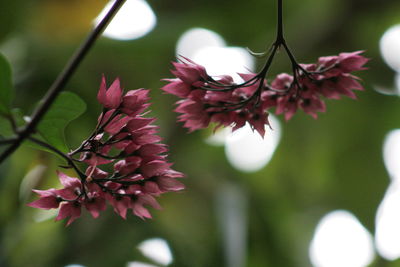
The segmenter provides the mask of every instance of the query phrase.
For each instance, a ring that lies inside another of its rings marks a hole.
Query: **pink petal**
[[[171,82],[160,89],[170,94],[172,94],[182,98],[186,98],[189,94],[191,91],[191,86],[185,83],[179,79],[166,79],[166,81]]]
[[[156,183],[152,181],[149,181],[145,183],[144,188],[145,192],[150,194],[154,194],[158,195],[158,194],[162,193],[162,192],[157,184],[158,183]]]
[[[32,191],[40,195],[40,197],[56,196],[56,192],[57,190],[52,188],[51,189],[45,190],[39,190],[33,189]]]
[[[165,161],[152,161],[141,167],[140,169],[144,177],[148,177],[159,176],[165,173],[169,168],[172,164],[164,162]]]
[[[142,160],[140,157],[134,156],[132,156],[125,159],[126,160],[121,160],[117,162],[114,166],[114,170],[119,173],[123,175],[132,174],[140,165]]]
[[[122,94],[122,90],[120,86],[120,81],[118,77],[112,84],[109,88],[106,93],[107,95],[107,105],[105,105],[106,108],[115,109],[113,108],[118,108],[121,103],[122,99],[121,100]]]
[[[135,215],[141,218],[141,219],[148,218],[152,218],[152,217],[149,211],[140,204],[135,202],[132,207],[133,213]]]
[[[103,74],[101,84],[97,96],[98,101],[104,106],[107,104],[106,87],[106,83],[104,75]]]
[[[143,135],[137,138],[135,141],[138,145],[143,145],[150,144],[158,142],[159,142],[163,139],[159,136],[155,135],[148,134],[150,135]]]
[[[167,150],[168,149],[164,146],[166,145],[158,144],[144,144],[139,150],[139,154],[142,156],[147,156],[154,155],[166,152]]]
[[[133,119],[132,119],[128,122],[127,127],[130,132],[132,132],[144,127],[150,124],[155,121],[155,118],[146,118],[138,117]]]
[[[162,176],[158,178],[157,177],[157,182],[160,188],[161,189],[165,191],[179,191],[184,189],[185,188],[184,184],[183,184],[175,179]]]
[[[90,175],[93,178],[99,178],[97,179],[106,178],[108,175],[108,173],[98,168],[91,166],[90,166],[86,169],[85,173],[86,175]]]
[[[138,203],[142,203],[144,205],[148,205],[152,207],[153,208],[160,210],[161,208],[161,207],[154,197],[148,194],[140,194],[138,197],[137,201]]]
[[[109,202],[113,207],[115,212],[119,215],[124,219],[126,219],[126,217],[127,211],[130,205],[130,201],[129,198],[125,197],[123,197],[120,199],[115,199],[117,198],[111,195],[112,194],[107,194],[106,197]]]
[[[85,202],[85,206],[86,208],[91,214],[93,218],[98,218],[100,214],[100,211],[104,211],[106,208],[106,206],[105,199],[100,197],[93,197]]]
[[[129,155],[136,151],[140,148],[140,145],[135,144],[137,143],[131,142],[130,141],[129,145],[126,146],[124,150],[124,152],[128,155]]]
[[[57,174],[62,185],[67,188],[68,187],[79,187],[81,184],[80,180],[78,178],[70,177],[63,173],[59,171],[57,171]]]
[[[126,116],[127,117],[123,117],[120,115],[118,116],[116,116],[112,121],[108,123],[104,129],[106,132],[112,134],[110,135],[114,135],[120,132],[123,127],[129,122],[131,118]]]
[[[60,203],[55,196],[47,196],[39,198],[39,199],[28,204],[26,205],[34,208],[47,209],[45,210],[56,208],[58,208]]]
[[[57,189],[57,193],[62,199],[69,200],[76,200],[80,193],[80,187],[75,187],[77,188],[70,187],[72,188],[66,188],[58,190]]]
[[[66,226],[68,226],[75,220],[80,217],[81,213],[81,207],[80,203],[76,202],[68,202],[62,204],[57,217],[56,216],[56,221],[57,221],[70,217],[70,218],[67,223]]]

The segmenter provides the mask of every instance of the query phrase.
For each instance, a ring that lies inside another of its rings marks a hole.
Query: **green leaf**
[[[73,93],[69,92],[62,92],[57,98],[38,126],[37,129],[39,133],[47,143],[53,146],[61,151],[65,153],[69,151],[65,141],[64,130],[70,122],[78,117],[85,112],[86,108],[86,104],[80,97]]]
[[[10,111],[11,103],[13,95],[13,90],[11,72],[11,68],[8,62],[5,57],[1,54],[0,55],[0,113],[9,113]]]

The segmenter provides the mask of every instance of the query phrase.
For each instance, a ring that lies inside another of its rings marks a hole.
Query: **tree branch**
[[[93,45],[98,38],[126,0],[116,0],[115,2],[107,14],[89,35],[68,62],[49,89],[43,99],[42,103],[34,112],[31,117],[31,121],[26,126],[23,130],[18,133],[18,137],[0,156],[0,164],[14,152],[28,136],[35,132],[36,127],[49,109],[56,98],[63,89]]]

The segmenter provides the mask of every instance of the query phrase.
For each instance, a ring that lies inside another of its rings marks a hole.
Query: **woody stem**
[[[26,139],[33,133],[34,133],[37,126],[43,117],[47,112],[56,98],[63,89],[87,54],[95,42],[126,0],[116,0],[115,2],[107,14],[93,30],[71,58],[53,83],[44,97],[40,105],[31,116],[30,122],[18,133],[18,137],[16,139],[0,156],[0,164],[14,152],[22,143]]]

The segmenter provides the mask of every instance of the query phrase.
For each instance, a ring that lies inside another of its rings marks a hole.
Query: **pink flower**
[[[178,121],[184,122],[184,127],[188,128],[190,132],[198,129],[205,128],[209,125],[211,119],[209,114],[204,110],[204,105],[199,101],[194,101],[190,99],[182,100],[177,102],[178,105],[175,111],[183,114],[178,117]]]
[[[157,185],[160,190],[164,192],[173,191],[179,191],[183,189],[184,189],[184,185],[182,183],[175,179],[167,176],[168,175],[163,175],[165,176],[159,176],[157,179]]]
[[[151,105],[148,102],[150,98],[148,96],[148,92],[150,91],[143,89],[138,89],[136,90],[131,90],[129,91],[123,96],[122,101],[122,106],[121,111],[125,114],[132,117],[132,116],[136,116],[141,113]]]
[[[305,112],[310,115],[315,119],[317,119],[317,112],[324,112],[326,111],[326,107],[324,102],[319,98],[317,96],[313,96],[310,98],[304,98],[299,102],[300,106],[304,111]]]
[[[113,206],[114,210],[115,214],[116,213],[124,219],[126,219],[127,212],[131,204],[130,205],[130,201],[129,197],[125,196],[119,196],[124,193],[122,192],[124,191],[116,191],[117,195],[110,194],[106,194],[106,199],[108,200],[109,204]]]
[[[238,87],[233,90],[224,90],[231,86],[235,86],[232,77],[228,75],[224,75],[212,78],[206,73],[205,68],[185,58],[186,62],[180,63],[172,63],[177,70],[171,72],[178,78],[174,79],[164,79],[169,83],[162,88],[165,92],[176,95],[183,99],[177,102],[177,107],[175,111],[182,114],[178,118],[190,132],[199,129],[205,128],[212,122],[216,123],[216,129],[222,126],[232,126],[234,130],[240,128],[247,122],[263,136],[265,132],[265,125],[269,125],[267,109],[266,105],[261,105],[261,108],[256,108],[257,112],[253,113],[255,103],[260,101],[261,95],[257,98],[250,97],[258,90],[258,85],[251,81],[255,79],[255,74],[240,74],[243,79],[249,82],[249,86],[243,87]]]
[[[316,64],[299,64],[292,59],[293,71],[292,75],[284,73],[280,74],[268,85],[266,75],[268,69],[264,69],[257,74],[239,74],[244,81],[240,84],[234,83],[232,77],[225,75],[214,77],[209,76],[204,67],[193,62],[186,58],[179,59],[182,62],[173,62],[175,69],[171,71],[176,77],[172,79],[163,79],[168,83],[161,89],[167,93],[175,95],[182,99],[177,102],[176,112],[180,114],[178,119],[189,132],[207,127],[211,122],[217,124],[216,129],[222,126],[229,127],[234,131],[242,127],[247,123],[263,137],[265,133],[265,126],[269,125],[268,116],[271,108],[275,108],[275,114],[283,114],[286,120],[292,118],[299,109],[317,119],[317,112],[325,112],[326,107],[322,97],[338,99],[343,95],[353,98],[357,97],[352,90],[363,90],[357,78],[349,73],[354,71],[363,70],[368,59],[361,55],[362,50],[350,53],[342,53],[337,56],[320,57]]]
[[[175,180],[184,176],[184,175],[171,169],[172,164],[167,162],[167,149],[165,145],[160,143],[161,139],[156,133],[158,127],[152,124],[156,119],[143,117],[143,113],[148,106],[148,90],[141,89],[129,91],[123,96],[118,78],[106,92],[104,76],[98,95],[98,100],[105,108],[99,117],[97,127],[94,134],[82,143],[81,147],[70,154],[80,161],[88,165],[85,172],[78,172],[80,178],[71,177],[61,172],[57,172],[64,189],[34,190],[40,198],[27,205],[32,207],[45,209],[60,208],[56,221],[68,218],[67,226],[80,216],[82,206],[96,219],[105,208],[108,202],[117,214],[126,219],[127,211],[131,209],[133,214],[141,218],[151,218],[150,212],[145,205],[158,209],[161,208],[153,196],[158,196],[167,192],[178,191],[184,189],[183,184]],[[201,73],[201,69],[191,63],[186,65],[177,67],[180,74],[188,79],[193,78],[196,73]],[[107,172],[98,167],[105,165],[112,166],[112,172]]]
[[[105,210],[106,208],[106,202],[104,197],[102,193],[98,191],[92,191],[88,193],[88,199],[84,203],[85,208],[90,212],[93,217],[94,218],[98,218],[100,214],[100,212]]]
[[[264,137],[265,133],[265,126],[267,125],[269,126],[270,125],[268,119],[269,114],[261,109],[258,113],[255,113],[250,117],[248,121],[252,129],[257,131],[260,135],[260,136]]]
[[[138,216],[142,219],[147,218],[152,218],[150,213],[149,212],[145,207],[144,209],[144,205],[148,205],[156,209],[161,209],[160,205],[157,202],[151,195],[147,194],[139,194],[138,196],[137,194],[137,199],[132,201],[131,203],[131,207],[134,215]]]
[[[105,77],[103,75],[101,84],[100,89],[97,96],[98,101],[107,109],[113,109],[118,108],[121,103],[122,90],[120,86],[120,82],[118,78],[113,82],[111,86],[107,89]]]
[[[81,203],[77,201],[72,201],[74,202],[65,202],[62,204],[57,217],[56,216],[56,221],[64,219],[69,217],[66,226],[68,226],[75,220],[80,217],[81,213]]]
[[[278,75],[277,76],[273,81],[271,85],[272,88],[283,92],[288,91],[292,86],[292,84],[294,80],[293,76],[286,73],[282,73]]]
[[[348,73],[355,71],[363,70],[367,69],[363,66],[370,60],[360,55],[360,54],[364,52],[365,51],[354,51],[356,52],[348,53],[340,53],[338,59],[339,68],[343,71],[343,72]]]
[[[57,172],[61,183],[65,188],[57,190],[56,189],[42,190],[32,190],[36,193],[41,197],[39,199],[28,204],[28,206],[36,208],[45,209],[50,209],[57,208],[61,205],[58,215],[56,220],[60,220],[65,218],[70,217],[69,221],[67,222],[67,226],[80,216],[80,210],[81,202],[80,198],[82,193],[82,184],[80,180],[76,178],[67,176],[67,175],[61,172]]]
[[[40,198],[39,199],[28,204],[27,205],[31,207],[37,208],[49,210],[48,209],[58,208],[62,199],[62,198],[58,196],[57,191],[56,189],[50,189],[48,190],[32,190],[36,193],[39,194]]]
[[[175,68],[176,69],[171,71],[174,75],[185,83],[188,84],[192,84],[203,79],[207,79],[207,75],[208,76],[204,67],[200,65],[195,63],[187,58],[181,56],[182,60],[183,58],[182,63],[175,62],[171,62]]]
[[[165,79],[163,80],[169,82],[169,84],[168,84],[161,88],[161,89],[167,93],[175,95],[181,98],[187,98],[191,91],[191,85],[188,83],[183,82],[181,79],[177,78],[178,79]]]
[[[292,95],[284,95],[286,96],[279,97],[277,101],[276,113],[277,115],[282,114],[284,114],[285,120],[289,120],[293,117],[297,110],[298,106],[297,100],[296,96]]]

